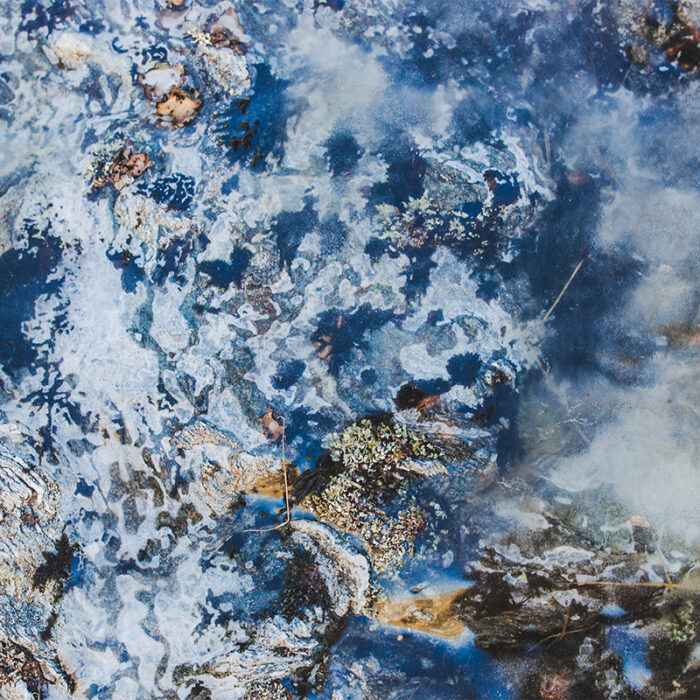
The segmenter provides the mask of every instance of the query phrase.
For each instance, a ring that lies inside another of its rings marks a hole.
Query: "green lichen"
[[[376,420],[364,419],[350,426],[341,433],[331,436],[329,455],[337,472],[330,476],[319,491],[305,497],[301,505],[314,513],[320,520],[331,524],[342,532],[353,534],[364,541],[376,572],[384,572],[400,568],[408,557],[414,554],[414,539],[424,526],[426,515],[407,494],[406,486],[412,478],[438,473],[445,468],[423,466],[440,457],[440,450],[426,437],[392,420]]]
[[[694,608],[692,601],[686,601],[674,614],[668,621],[666,627],[666,632],[669,639],[674,642],[683,643],[689,642],[694,639],[696,634]]]
[[[426,436],[410,430],[403,424],[392,422],[374,423],[365,419],[349,427],[340,434],[334,436],[329,452],[334,461],[343,463],[344,473],[361,477],[369,476],[380,479],[395,473],[406,460],[427,460],[440,458],[440,452]]]
[[[389,240],[392,247],[398,249],[405,247],[419,247],[430,240],[446,243],[464,240],[470,234],[463,222],[469,215],[457,210],[444,210],[426,189],[420,198],[409,197],[407,202],[402,203],[401,208],[381,203],[377,208],[377,213],[383,227],[381,239]]]

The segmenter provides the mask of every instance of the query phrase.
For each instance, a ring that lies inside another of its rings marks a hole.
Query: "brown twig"
[[[565,585],[580,587],[582,587],[594,585],[632,587],[653,587],[660,588],[665,587],[676,588],[681,586],[681,584],[668,583],[664,582],[624,582],[602,581],[591,581],[587,582],[569,582]]]
[[[573,601],[571,601],[568,606],[562,626],[562,629],[557,638],[551,643],[555,643],[564,637],[566,634],[567,627],[569,622],[573,604]]]
[[[585,632],[595,627],[600,623],[597,621],[587,627],[575,628],[567,631],[562,634],[562,632],[558,632],[547,636],[542,639],[528,651],[530,653],[548,640],[557,638],[558,639],[564,636],[581,632]]]
[[[286,516],[283,522],[268,528],[251,528],[235,531],[231,534],[251,533],[256,532],[258,533],[268,532],[283,528],[291,522],[291,511],[289,503],[289,491],[288,478],[285,454],[286,422],[283,416],[281,416],[282,426],[282,462],[285,490],[285,496]],[[209,559],[213,558],[222,548],[228,539],[228,537],[210,554]]]
[[[533,650],[545,642],[551,639],[554,640],[546,646],[548,648],[562,639],[567,633],[567,629],[570,618],[573,602],[572,600],[567,608],[563,622],[561,631],[557,633],[548,636],[539,641],[532,649]]]
[[[549,388],[560,400],[570,418],[575,430],[586,443],[590,445],[590,441],[580,428],[565,398],[561,396],[557,388],[552,381],[537,352],[530,342],[526,341],[529,349],[533,355],[538,366]],[[559,294],[542,319],[540,323],[544,325],[560,302],[583,263],[585,259],[581,259],[562,288]]]

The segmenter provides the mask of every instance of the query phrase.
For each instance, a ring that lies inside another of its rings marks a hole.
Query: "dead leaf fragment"
[[[275,418],[271,407],[268,406],[263,416],[257,420],[260,422],[267,437],[270,442],[274,442],[283,437],[284,431],[284,427]]]
[[[137,152],[133,143],[127,141],[115,154],[110,162],[102,168],[102,172],[93,180],[93,188],[98,189],[108,184],[112,184],[118,190],[132,183],[154,164],[147,152]]]
[[[381,599],[374,605],[373,616],[381,623],[410,629],[447,638],[453,638],[461,635],[465,627],[464,623],[455,615],[452,606],[453,601],[467,589],[462,588],[433,596],[420,596],[398,599]]]
[[[252,43],[241,26],[237,13],[231,8],[223,13],[220,17],[211,19],[206,26],[206,31],[210,39],[212,46],[218,49],[229,48],[235,53],[242,56],[247,53],[249,45]]]
[[[163,122],[175,128],[179,128],[190,124],[200,112],[204,101],[193,92],[188,92],[178,87],[173,87],[167,95],[157,102],[156,108],[156,112]]]
[[[544,700],[565,700],[568,696],[568,683],[561,675],[544,675],[539,691],[540,697]]]

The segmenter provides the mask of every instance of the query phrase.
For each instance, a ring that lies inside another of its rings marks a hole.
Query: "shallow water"
[[[35,683],[49,697],[131,698],[168,697],[464,698],[692,696],[697,688],[696,588],[688,587],[667,611],[646,600],[610,599],[626,614],[564,636],[574,604],[563,594],[561,644],[543,644],[544,627],[505,647],[486,644],[467,613],[460,636],[450,638],[381,619],[376,607],[326,614],[352,588],[306,539],[285,527],[260,533],[286,519],[281,481],[272,497],[234,481],[207,481],[242,454],[288,461],[319,491],[318,462],[345,428],[364,417],[386,415],[445,447],[442,474],[413,478],[379,504],[393,519],[413,502],[425,518],[403,559],[382,572],[362,536],[329,520],[342,552],[371,569],[371,589],[396,600],[426,589],[428,597],[471,587],[488,551],[515,557],[502,580],[512,582],[535,565],[580,582],[583,551],[596,558],[634,555],[639,536],[653,540],[635,567],[605,572],[606,581],[679,584],[692,574],[698,546],[698,300],[700,168],[697,7],[654,3],[527,0],[499,3],[381,0],[229,3],[101,2],[6,2],[0,41],[0,413],[3,449],[59,484],[62,502],[55,518],[77,549],[53,602],[57,621],[47,635],[28,611],[22,641],[0,624],[1,637],[45,652],[59,675]],[[648,647],[686,615],[672,664]],[[143,172],[119,170],[115,155],[124,146],[152,161]],[[33,609],[35,590],[16,603],[7,584],[0,617]],[[186,118],[166,116],[170,88],[190,102]],[[290,518],[323,520],[298,499]],[[34,688],[25,678],[2,688],[12,698]],[[320,571],[319,599],[298,592]],[[488,608],[497,620],[511,604]]]

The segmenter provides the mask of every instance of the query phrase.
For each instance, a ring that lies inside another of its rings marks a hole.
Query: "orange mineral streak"
[[[249,490],[249,492],[279,499],[285,496],[285,477],[283,469],[281,467],[280,470],[266,475],[255,482]],[[293,480],[298,477],[299,471],[297,467],[287,462],[287,476]]]
[[[406,628],[446,638],[459,637],[463,632],[466,626],[453,614],[452,605],[455,599],[467,589],[461,588],[432,596],[414,596],[397,599],[390,598],[381,600],[376,603],[373,610],[375,619],[383,624]]]

